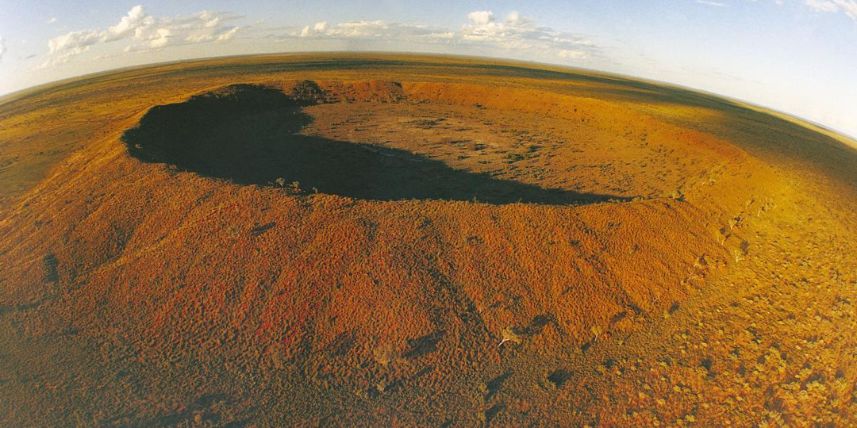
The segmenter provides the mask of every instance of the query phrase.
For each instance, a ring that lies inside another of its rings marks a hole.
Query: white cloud
[[[111,41],[118,40],[130,35],[140,36],[150,27],[155,23],[154,18],[146,14],[142,6],[138,5],[133,7],[125,16],[121,18],[119,23],[111,27],[104,33],[105,41]]]
[[[566,32],[560,32],[548,27],[540,27],[530,19],[522,16],[517,12],[510,12],[503,21],[497,20],[492,11],[476,11],[468,14],[468,23],[463,26],[460,32],[461,39],[465,42],[487,45],[509,50],[515,49],[539,52],[544,56],[554,56],[564,59],[570,59],[579,60],[588,58],[595,49],[594,44],[586,38]]]
[[[696,0],[696,3],[708,6],[719,7],[725,7],[728,6],[724,3],[718,1],[706,0]]]
[[[72,56],[80,54],[89,50],[90,46],[103,40],[100,33],[96,31],[86,30],[82,31],[71,32],[54,38],[48,41],[49,54],[60,62],[65,62]]]
[[[117,42],[126,42],[125,52],[159,49],[175,45],[184,44],[228,41],[234,37],[240,27],[225,25],[224,22],[237,18],[229,14],[204,11],[188,17],[155,17],[147,14],[142,6],[138,5],[131,8],[127,14],[120,19],[118,23],[102,30],[86,30],[70,32],[49,40],[48,60],[41,67],[47,67],[67,62],[74,57],[88,51],[92,46]]]
[[[239,27],[235,26],[237,27],[233,27],[226,31],[219,34],[215,40],[216,41],[227,41],[232,39],[237,33],[239,29]]]
[[[327,28],[324,30],[330,36],[336,37],[359,38],[376,38],[385,37],[390,27],[381,20],[363,21],[342,23],[333,27]]]
[[[299,32],[295,32],[289,35],[304,38],[322,39],[326,38],[339,39],[351,39],[397,41],[428,41],[449,39],[451,33],[445,30],[416,24],[410,24],[388,23],[381,20],[340,22],[332,25],[323,20],[312,25],[304,26]]]
[[[55,17],[51,17],[45,22],[48,24],[53,24],[57,22],[57,18]]]
[[[857,21],[857,0],[804,0],[804,2],[807,6],[816,11],[830,13],[841,12],[845,14],[853,20]]]
[[[857,1],[851,0],[836,0],[836,2],[843,11],[852,19],[857,20]]]
[[[838,11],[838,7],[833,1],[827,0],[805,0],[805,4],[814,10],[822,12],[834,12]]]
[[[492,11],[474,11],[469,13],[467,17],[470,22],[475,25],[487,25],[494,22],[494,16]]]
[[[391,23],[379,20],[367,20],[330,24],[324,20],[305,27],[288,35],[292,37],[323,39],[356,39],[386,41],[448,44],[452,43],[475,48],[492,48],[504,50],[525,50],[529,53],[539,54],[543,58],[558,58],[566,61],[588,59],[596,49],[593,43],[582,37],[569,33],[557,31],[547,27],[539,27],[530,19],[517,12],[511,12],[503,20],[498,20],[492,11],[482,10],[467,13],[467,23],[457,30],[453,30],[414,24]]]
[[[161,48],[165,46],[169,43],[172,32],[169,28],[158,28],[155,33],[154,36],[149,39],[148,44],[151,48]]]
[[[569,59],[576,60],[585,59],[588,57],[588,53],[578,50],[570,50],[562,49],[557,52],[557,56],[564,59]]]
[[[458,28],[438,27],[412,23],[401,23],[378,20],[365,20],[334,23],[319,21],[305,26],[278,30],[267,37],[283,40],[298,38],[310,40],[347,40],[386,45],[390,43],[450,46],[459,51],[487,55],[502,55],[535,58],[546,61],[577,62],[588,60],[600,51],[592,42],[581,36],[538,25],[531,19],[515,11],[499,17],[489,10],[479,10],[467,13],[465,23]],[[235,38],[241,28],[228,24],[237,17],[230,14],[205,11],[186,17],[159,17],[148,14],[142,6],[135,6],[112,25],[99,28],[74,31],[55,37],[48,42],[48,55],[41,68],[65,63],[92,50],[87,56],[109,54],[108,46],[119,46],[115,51],[134,52],[164,49],[178,45],[226,42]],[[246,37],[255,37],[252,27]]]
[[[2,58],[6,51],[5,41],[3,37],[1,35],[0,37],[0,61],[2,61]]]
[[[311,36],[315,34],[324,34],[327,29],[327,21],[321,21],[316,23],[312,26],[305,26],[302,30],[300,34],[301,37],[307,37]]]

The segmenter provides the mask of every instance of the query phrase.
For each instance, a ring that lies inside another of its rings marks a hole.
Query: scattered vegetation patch
[[[404,358],[412,359],[428,354],[435,351],[440,340],[444,337],[445,333],[444,331],[439,330],[416,339],[409,340],[408,343],[409,348],[403,355]]]
[[[271,222],[262,225],[258,225],[252,228],[250,232],[254,236],[258,236],[262,234],[268,230],[274,227],[276,224],[275,222]]]
[[[548,373],[547,380],[557,388],[561,388],[571,377],[571,373],[564,369],[558,369]]]
[[[485,400],[487,401],[492,399],[500,389],[504,382],[512,375],[512,371],[506,371],[500,375],[489,380],[486,384]]]
[[[58,264],[57,258],[53,253],[49,253],[43,257],[43,263],[44,277],[46,282],[55,282],[59,281]]]
[[[436,127],[445,121],[445,118],[437,118],[435,119],[421,119],[415,120],[410,123],[417,128],[426,129],[431,129]]]
[[[506,409],[506,405],[503,403],[498,403],[488,409],[484,413],[484,422],[486,426],[489,426],[493,420],[497,417],[500,412]]]

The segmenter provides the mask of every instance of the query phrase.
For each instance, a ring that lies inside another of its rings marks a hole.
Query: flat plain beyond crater
[[[854,425],[857,420],[857,154],[852,140],[785,115],[686,89],[586,71],[473,58],[363,54],[308,54],[220,58],[116,71],[41,87],[0,99],[0,425],[9,426],[380,426],[499,426]]]

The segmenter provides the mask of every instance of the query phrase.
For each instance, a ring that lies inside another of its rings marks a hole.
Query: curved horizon
[[[217,0],[187,5],[153,0],[144,4],[96,0],[72,7],[56,0],[34,5],[14,0],[0,11],[0,97],[46,84],[122,68],[227,56],[311,52],[372,52],[455,55],[529,62],[612,74],[688,88],[781,112],[852,138],[857,135],[857,117],[849,100],[857,99],[857,81],[850,76],[857,67],[857,0],[787,0],[651,1],[617,5],[578,1],[569,3],[547,0],[524,6],[500,1],[427,4],[409,1],[391,2],[381,9],[370,2],[342,2],[327,0],[312,5],[299,1],[286,7],[263,0],[239,5]]]
[[[821,132],[826,131],[844,139],[843,143],[850,147],[857,149],[857,136],[798,115],[746,100],[708,91],[702,88],[692,87],[673,82],[651,79],[620,73],[553,63],[522,60],[500,57],[453,54],[455,53],[444,54],[419,52],[383,51],[286,51],[249,54],[222,55],[203,57],[196,57],[112,68],[64,78],[58,80],[42,83],[0,95],[0,105],[28,95],[32,93],[50,89],[83,80],[112,74],[157,68],[171,65],[222,60],[229,58],[277,57],[300,56],[314,57],[335,56],[361,56],[380,59],[384,57],[406,56],[416,58],[454,58],[464,60],[478,60],[515,65],[532,69],[547,69],[552,68],[576,74],[597,74],[630,81],[635,81],[665,87],[672,87],[719,99],[726,102],[741,104],[745,107],[761,109],[765,112],[780,115],[803,126],[818,128],[813,130]]]

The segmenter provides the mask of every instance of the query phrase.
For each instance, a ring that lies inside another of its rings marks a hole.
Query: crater
[[[306,110],[316,104],[334,101],[313,82],[304,82],[288,94],[278,88],[261,85],[239,84],[191,97],[184,102],[153,107],[143,117],[137,126],[126,131],[122,138],[131,156],[143,162],[168,164],[182,170],[239,184],[279,187],[287,185],[294,189],[376,201],[422,200],[475,201],[492,204],[525,203],[550,204],[584,204],[623,199],[613,195],[582,193],[561,189],[543,188],[536,185],[492,177],[489,173],[456,169],[439,160],[405,150],[359,141],[350,141],[309,134],[305,130],[315,119]],[[350,108],[359,108],[360,103],[353,103]]]

